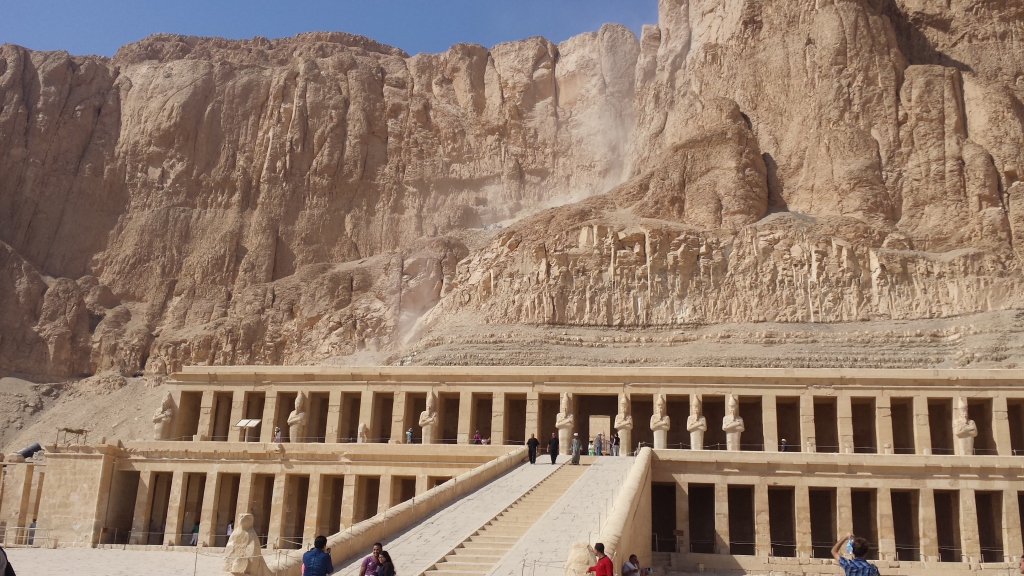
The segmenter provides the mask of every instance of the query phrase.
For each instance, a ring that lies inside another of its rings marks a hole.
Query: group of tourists
[[[327,548],[327,540],[325,536],[321,535],[314,540],[314,548],[306,552],[303,556],[302,572],[303,576],[330,576],[334,571],[330,549]],[[360,563],[359,576],[397,576],[394,564],[389,553],[383,549],[382,544],[378,542],[373,545],[371,553]]]
[[[602,438],[602,434],[598,433],[595,439],[591,440],[588,449],[588,455],[593,456],[609,455],[614,456],[620,455],[620,438],[616,432],[606,440]],[[578,432],[574,432],[570,445],[571,463],[577,466],[580,462],[580,458],[583,452],[583,447]],[[560,445],[557,433],[553,432],[548,442],[548,453],[551,459],[551,465],[555,464],[560,449]],[[531,434],[530,438],[526,442],[530,464],[535,464],[540,443],[535,434]],[[607,447],[607,452],[603,451]]]

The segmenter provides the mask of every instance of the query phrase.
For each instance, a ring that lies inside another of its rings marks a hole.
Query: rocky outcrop
[[[225,40],[160,34],[123,47],[112,59],[0,46],[0,370],[59,374],[167,372],[188,364],[321,362],[366,350],[392,354],[459,312],[492,322],[644,327],[697,322],[820,322],[925,318],[1021,306],[1020,246],[1024,244],[1024,113],[1021,62],[1004,56],[1023,31],[1021,0],[985,3],[858,0],[659,0],[659,23],[645,27],[641,39],[616,24],[555,44],[538,37],[491,47],[457,43],[444,53],[409,56],[398,49],[345,33],[310,33],[284,39]]]

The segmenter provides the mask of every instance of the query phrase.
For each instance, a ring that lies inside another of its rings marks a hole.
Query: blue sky
[[[443,51],[456,42],[475,42],[489,47],[499,42],[541,35],[557,42],[583,31],[597,30],[603,22],[619,22],[639,33],[641,25],[657,21],[657,0],[413,0],[0,0],[0,43],[13,43],[40,50],[62,49],[74,54],[112,55],[119,46],[157,32],[165,32],[234,38],[280,37],[313,30],[338,30],[360,34],[403,49],[410,53]]]

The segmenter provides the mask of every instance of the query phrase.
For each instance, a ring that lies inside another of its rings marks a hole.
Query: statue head
[[[306,398],[304,392],[299,392],[296,397],[294,408],[295,412],[301,412],[304,407]]]
[[[162,409],[173,408],[174,404],[173,398],[171,392],[167,391],[164,396],[161,405]]]
[[[433,413],[436,400],[436,397],[432,389],[427,392],[426,399],[426,411],[429,413]]]
[[[254,518],[252,514],[248,513],[239,514],[235,529],[244,531],[252,528],[254,524]]]
[[[620,394],[619,399],[619,413],[623,415],[628,415],[630,412],[630,402],[629,397],[625,394]]]
[[[660,394],[655,394],[655,414],[662,418],[665,414],[666,410],[666,403],[664,395]]]
[[[967,399],[963,397],[959,397],[957,401],[957,415],[958,419],[966,421],[968,418],[968,403]]]
[[[691,416],[698,417],[701,415],[702,405],[702,400],[700,394],[692,394],[690,402],[690,412]]]
[[[570,393],[566,392],[562,392],[560,398],[560,413],[564,414],[568,414],[570,412],[569,408],[570,402]]]
[[[739,402],[738,401],[738,396],[730,394],[728,400],[728,412],[730,416],[736,416],[737,414]]]

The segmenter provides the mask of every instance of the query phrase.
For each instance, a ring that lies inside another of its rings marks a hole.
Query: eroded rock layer
[[[645,27],[641,39],[616,24],[554,44],[538,37],[489,48],[459,43],[444,53],[416,55],[345,33],[310,33],[287,39],[242,41],[159,35],[125,46],[112,59],[0,46],[0,370],[68,375],[107,371],[165,373],[186,364],[319,362],[368,350],[397,354],[425,335],[443,334],[450,318],[469,315],[483,322],[642,328],[696,323],[827,322],[932,318],[1024,306],[1020,246],[1024,232],[1024,71],[1017,39],[1024,37],[1024,1],[816,0],[660,0],[658,24]]]

